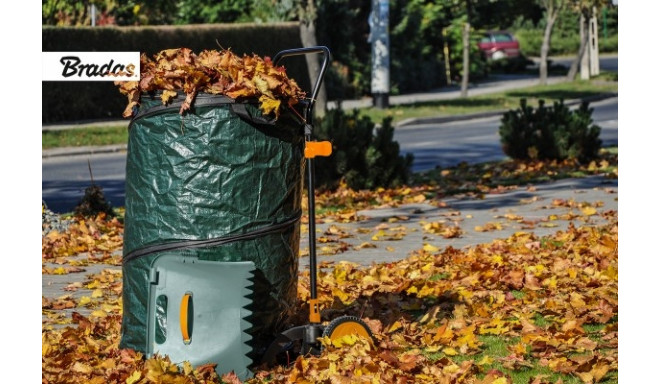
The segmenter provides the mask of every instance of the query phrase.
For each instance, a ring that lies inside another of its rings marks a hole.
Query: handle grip
[[[183,343],[187,345],[191,342],[192,332],[192,313],[193,309],[192,298],[192,293],[186,292],[183,296],[181,301],[179,319],[180,327]]]
[[[311,54],[323,54],[323,61],[317,78],[312,91],[311,100],[305,111],[305,118],[311,117],[311,112],[319,91],[320,90],[320,86],[331,58],[330,50],[325,46],[314,46],[316,47],[299,48],[280,51],[274,56],[273,61],[274,65],[278,65],[281,60],[287,57]]]

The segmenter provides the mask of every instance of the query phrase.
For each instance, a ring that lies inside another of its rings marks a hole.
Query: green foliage
[[[553,107],[546,107],[543,100],[539,100],[539,107],[535,109],[527,104],[526,99],[520,99],[520,108],[506,112],[502,118],[499,133],[504,153],[515,159],[554,159],[558,160],[571,159],[586,161],[597,157],[601,144],[599,137],[600,127],[594,124],[591,116],[593,109],[588,107],[587,103],[583,102],[578,109],[572,111],[561,101],[555,101]]]
[[[251,0],[227,0],[223,1],[209,0],[181,0],[178,6],[177,24],[223,23],[224,22],[243,22],[252,21],[249,13]]]
[[[554,27],[549,55],[573,55],[577,54],[580,42],[579,33],[579,14],[569,7],[561,12]],[[519,16],[511,28],[520,45],[521,51],[527,56],[540,56],[540,52],[546,20],[542,19],[536,24]],[[618,51],[618,7],[608,8],[606,12],[601,11],[598,15],[599,41],[599,52],[604,53]],[[607,38],[604,36],[607,31]]]
[[[463,33],[464,25],[467,20],[464,16],[453,20],[447,31],[447,36],[450,48],[451,68],[452,77],[454,82],[460,83],[463,71]],[[479,49],[477,45],[482,36],[471,27],[469,43],[469,80],[474,80],[485,77],[487,70],[487,65],[485,57]]]
[[[367,116],[360,116],[358,110],[348,113],[338,108],[329,111],[320,122],[316,124],[315,137],[321,140],[330,140],[333,144],[333,154],[326,158],[315,158],[315,165],[316,185],[322,189],[333,189],[337,187],[342,179],[353,189],[370,189],[378,187],[393,187],[405,184],[408,180],[413,159],[413,155],[399,156],[399,143],[393,140],[394,128],[391,123],[391,118],[384,118],[381,127],[376,129],[374,135],[375,124]]]
[[[90,7],[93,3],[96,7],[96,25],[119,25],[123,26],[134,25],[157,25],[170,24],[174,22],[178,5],[192,0],[183,1],[178,3],[167,0],[89,0],[82,1],[77,0],[44,0],[42,4],[42,25],[69,26],[91,26],[91,14]]]
[[[299,0],[252,0],[252,4],[250,8],[250,14],[252,21],[260,23],[271,22],[281,22],[294,20]]]
[[[370,11],[370,2],[364,2],[353,0],[326,0],[319,3],[317,9],[318,15],[316,26],[318,43],[326,46],[331,50],[333,59],[332,65],[329,69],[324,80],[329,99],[334,100],[341,100],[361,97],[370,91],[371,67],[370,59],[371,55],[371,47],[366,38],[369,33],[369,27],[366,21]]]
[[[390,28],[391,66],[390,75],[392,87],[395,93],[414,91],[425,91],[446,84],[444,65],[442,29],[448,24],[448,17],[446,6],[423,0],[403,1],[393,0],[390,7]]]
[[[47,25],[55,25],[59,26],[68,25],[90,25],[88,12],[89,10],[89,2],[65,0],[42,0],[42,24]]]

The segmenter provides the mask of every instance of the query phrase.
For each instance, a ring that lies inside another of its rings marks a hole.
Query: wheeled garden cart
[[[233,371],[243,380],[251,375],[250,368],[262,362],[274,362],[278,354],[300,339],[303,353],[319,351],[317,338],[323,334],[331,336],[355,332],[370,337],[368,327],[357,318],[347,317],[333,320],[328,326],[322,325],[316,294],[316,262],[314,212],[314,157],[331,155],[331,143],[313,141],[311,119],[314,102],[330,59],[330,52],[325,46],[282,51],[272,59],[275,64],[286,57],[311,54],[323,54],[323,63],[310,98],[299,111],[287,106],[276,120],[264,116],[253,99],[239,100],[220,95],[198,93],[188,113],[179,115],[184,96],[178,95],[167,105],[163,105],[159,93],[142,94],[139,109],[130,123],[126,171],[126,204],[123,261],[123,316],[120,347],[138,350],[148,355],[167,355],[174,362],[188,361],[195,365],[215,362],[218,373]],[[294,309],[296,298],[302,191],[305,162],[308,179],[311,295],[309,324],[285,330],[285,321]]]

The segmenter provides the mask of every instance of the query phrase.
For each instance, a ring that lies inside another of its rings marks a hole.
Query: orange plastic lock
[[[321,322],[321,319],[319,307],[319,300],[317,299],[310,299],[309,302],[310,308],[309,319],[311,323],[317,323],[317,324]]]
[[[332,151],[332,144],[328,141],[319,141],[321,142],[313,141],[308,141],[305,143],[304,154],[305,158],[313,158],[317,156],[327,157],[331,155]]]

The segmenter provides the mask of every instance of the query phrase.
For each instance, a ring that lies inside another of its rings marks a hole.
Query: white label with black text
[[[42,81],[140,81],[140,52],[42,52]]]

